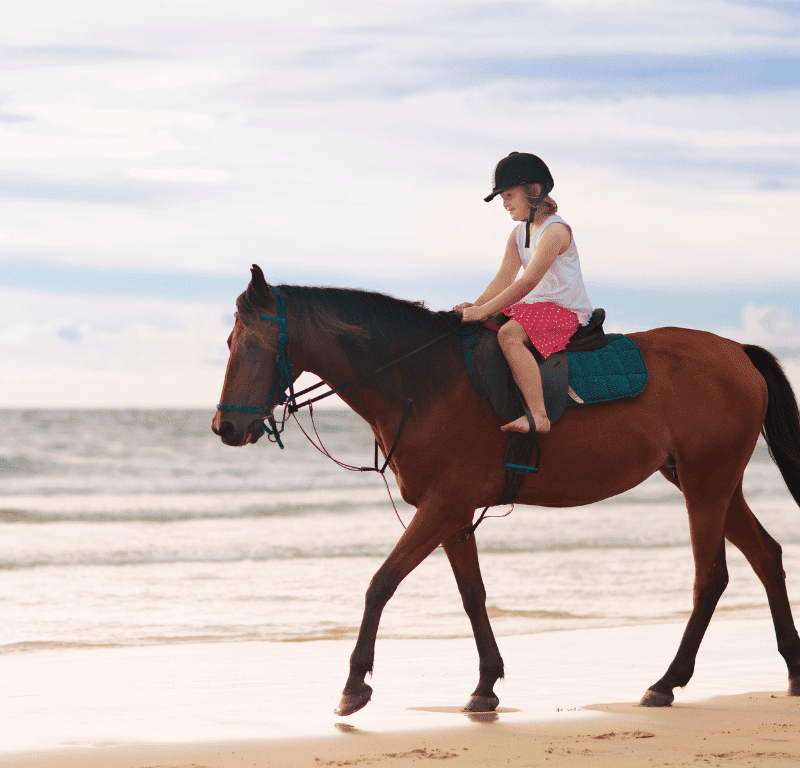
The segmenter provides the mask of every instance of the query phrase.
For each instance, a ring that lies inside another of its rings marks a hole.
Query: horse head
[[[250,284],[245,292],[238,297],[236,320],[228,341],[230,352],[220,403],[212,423],[212,429],[227,445],[238,446],[256,442],[265,432],[264,420],[270,418],[276,404],[284,401],[284,391],[294,380],[286,349],[288,344],[286,304],[281,291],[266,284],[262,269],[253,264]]]

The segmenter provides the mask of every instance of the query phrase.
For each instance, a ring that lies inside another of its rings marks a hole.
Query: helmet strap
[[[525,247],[526,249],[530,247],[530,227],[534,220],[539,206],[544,199],[548,194],[545,190],[545,186],[542,184],[542,192],[537,197],[528,192],[528,185],[525,185],[527,199],[530,206],[530,212],[526,222],[526,234]]]

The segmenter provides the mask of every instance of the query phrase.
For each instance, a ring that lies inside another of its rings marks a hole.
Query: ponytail
[[[530,213],[526,225],[526,233],[525,248],[530,248],[530,226],[538,212],[541,211],[549,216],[555,213],[558,208],[557,204],[549,195],[549,191],[544,184],[541,185],[542,190],[539,196],[534,195],[531,188],[531,184],[527,183],[522,185],[525,191],[528,202],[530,206]]]

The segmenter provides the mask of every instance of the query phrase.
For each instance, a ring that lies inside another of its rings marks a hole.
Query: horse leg
[[[684,687],[692,677],[697,653],[717,603],[728,583],[728,575],[725,557],[724,528],[729,496],[720,501],[718,492],[711,498],[715,486],[714,479],[708,477],[687,479],[678,468],[678,476],[686,499],[689,516],[690,535],[695,567],[695,576],[693,594],[693,609],[676,655],[664,676],[647,690],[640,703],[641,706],[656,707],[670,706],[674,698],[673,691],[674,687]]]
[[[780,546],[763,528],[746,503],[740,483],[729,505],[725,528],[725,537],[740,550],[748,561],[765,588],[774,624],[778,648],[787,665],[789,676],[789,695],[800,696],[800,638],[795,627],[786,588],[785,574],[782,564],[782,551]]]
[[[365,681],[366,675],[372,673],[376,638],[382,611],[403,579],[447,538],[455,532],[469,524],[470,516],[453,517],[444,515],[442,507],[432,505],[421,505],[387,559],[373,577],[366,593],[364,612],[356,644],[350,660],[350,671],[339,706],[334,711],[337,715],[346,716],[363,708],[371,699],[372,689]]]
[[[445,551],[453,571],[465,610],[471,622],[479,656],[479,683],[463,710],[469,712],[491,712],[497,708],[499,701],[493,690],[495,682],[504,676],[504,665],[489,620],[485,605],[486,593],[480,570],[475,535],[464,540],[445,545]]]

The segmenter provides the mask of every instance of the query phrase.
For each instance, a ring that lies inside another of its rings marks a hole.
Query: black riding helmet
[[[539,203],[552,191],[554,184],[552,176],[547,166],[538,156],[527,153],[513,152],[499,161],[495,169],[492,180],[493,192],[483,200],[490,202],[495,196],[518,185],[537,183],[542,185],[542,192],[538,197],[528,196],[531,207],[528,224],[532,222]],[[529,225],[526,229],[526,249],[530,244],[530,230]]]
[[[513,152],[498,162],[493,175],[493,192],[483,200],[490,202],[495,196],[518,185],[529,183],[540,183],[543,187],[543,196],[550,193],[554,186],[553,178],[547,166],[538,156],[527,153]]]

